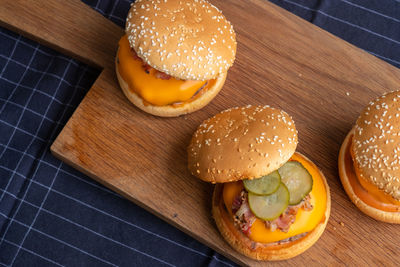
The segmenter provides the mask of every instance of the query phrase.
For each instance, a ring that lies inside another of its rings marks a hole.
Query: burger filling
[[[257,217],[253,213],[250,208],[248,202],[248,194],[246,190],[242,190],[239,195],[237,195],[233,201],[232,206],[233,219],[235,226],[239,228],[244,234],[249,235],[251,227],[255,221]],[[309,194],[300,202],[302,203],[295,205],[289,205],[282,214],[280,214],[278,218],[270,221],[268,220],[264,220],[265,227],[273,232],[279,230],[286,233],[289,231],[290,227],[295,221],[297,214],[300,208],[305,211],[310,211],[314,208],[310,201],[311,197]]]
[[[253,180],[249,185],[247,180],[224,184],[223,197],[226,209],[231,216],[234,226],[253,241],[264,243],[279,243],[290,242],[302,237],[312,230],[325,219],[325,215],[327,196],[326,189],[322,178],[317,168],[300,155],[296,153],[290,161],[281,167],[278,171],[278,175],[272,174],[262,177],[263,180]],[[278,183],[278,189],[275,189],[275,183]]]
[[[199,96],[203,93],[215,83],[215,80],[205,81],[181,80],[173,77],[163,72],[156,70],[142,60],[130,46],[126,35],[121,38],[119,42],[119,48],[117,56],[117,62],[119,74],[128,85],[130,90],[139,95],[144,101],[144,103],[159,106],[169,105],[178,106],[181,104],[195,100]]]
[[[288,232],[290,227],[295,221],[298,210],[301,209],[305,211],[310,211],[314,208],[313,207],[310,201],[311,197],[308,194],[302,201],[300,204],[292,206],[288,206],[286,210],[276,219],[272,221],[265,221],[265,223],[266,227],[270,229],[272,231],[274,231],[278,229],[283,232]]]
[[[237,195],[233,201],[232,206],[232,210],[234,223],[244,234],[248,235],[250,231],[250,229],[252,225],[256,219],[255,215],[251,212],[248,202],[247,197],[247,192],[244,190],[242,190],[239,195]]]

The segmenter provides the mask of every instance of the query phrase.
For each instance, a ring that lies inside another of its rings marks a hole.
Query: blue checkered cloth
[[[99,73],[94,69],[10,31],[0,28],[0,265],[5,266],[82,266],[165,266],[235,266],[232,262],[183,233],[56,159],[49,153],[49,147],[95,80]],[[395,66],[400,68],[400,0],[395,0],[333,0],[329,1],[301,0],[271,0],[276,4],[365,50]],[[129,8],[129,0],[85,0],[87,4],[122,27]]]

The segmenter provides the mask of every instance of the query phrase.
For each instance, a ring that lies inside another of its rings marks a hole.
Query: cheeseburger
[[[341,147],[339,155],[339,172],[342,184],[346,192],[354,204],[364,213],[378,220],[393,223],[400,223],[400,106],[400,91],[386,94],[369,103],[369,104],[361,113],[354,126],[345,139]]]
[[[188,148],[188,167],[192,174],[205,181],[217,184],[214,189],[212,204],[212,213],[218,229],[227,242],[237,251],[249,257],[259,260],[281,260],[293,257],[303,252],[314,244],[323,233],[330,214],[330,199],[329,188],[324,176],[314,164],[304,156],[295,152],[297,144],[297,132],[292,118],[283,111],[265,106],[249,106],[245,107],[229,109],[203,122],[195,132]]]
[[[195,111],[205,106],[216,96],[224,84],[228,70],[235,60],[236,46],[235,33],[232,26],[215,6],[203,0],[137,0],[131,7],[127,17],[125,35],[120,39],[115,64],[119,83],[126,97],[135,105],[144,111],[154,115],[168,117],[177,116]]]

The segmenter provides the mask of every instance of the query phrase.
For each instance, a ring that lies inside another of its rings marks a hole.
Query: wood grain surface
[[[28,10],[18,8],[22,1],[0,1],[0,19],[5,26],[26,34],[53,47],[92,64],[103,66],[104,70],[50,149],[55,155],[81,171],[231,259],[242,265],[261,266],[265,264],[248,259],[238,254],[227,245],[216,230],[210,211],[213,186],[192,177],[187,169],[186,148],[195,129],[203,120],[229,107],[251,104],[267,104],[281,108],[293,116],[299,133],[299,151],[314,161],[325,174],[331,187],[332,207],[331,217],[324,234],[313,247],[301,255],[287,261],[275,262],[276,266],[299,265],[397,265],[399,261],[399,225],[392,225],[376,221],[363,214],[351,203],[340,184],[337,168],[337,157],[341,143],[364,105],[377,96],[388,91],[399,89],[400,79],[400,70],[349,44],[282,9],[262,0],[212,0],[232,23],[237,33],[238,48],[236,62],[230,70],[223,90],[210,104],[198,112],[180,118],[160,118],[145,114],[130,104],[119,89],[112,64],[115,53],[116,44],[123,31],[94,12],[76,2],[69,3],[65,9],[65,1],[29,1],[51,3],[64,27],[51,26],[39,30],[38,25],[54,23],[50,9],[34,3]],[[7,15],[3,2],[15,10],[14,16]],[[61,42],[55,37],[69,32],[70,36]],[[68,19],[74,11],[75,18],[86,17],[77,21]],[[24,23],[16,21],[22,16],[26,19]]]
[[[92,9],[80,1],[75,0],[69,1],[60,1],[52,0],[48,1],[40,0],[0,0],[0,26],[6,27],[16,32],[84,62],[99,68],[112,68],[112,63],[110,59],[115,52],[118,45],[115,41],[123,34],[123,29],[104,18],[101,14]]]

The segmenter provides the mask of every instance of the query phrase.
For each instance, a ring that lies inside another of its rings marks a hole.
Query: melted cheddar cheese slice
[[[151,68],[150,73],[146,73],[142,65],[142,61],[133,57],[126,34],[119,40],[119,50],[117,56],[119,73],[122,78],[128,85],[130,89],[139,95],[147,102],[153,105],[162,106],[178,102],[184,102],[189,100],[201,87],[205,85],[206,81],[191,81],[179,80],[172,77],[167,80],[160,79],[155,77],[156,70]]]
[[[257,218],[251,227],[249,238],[256,242],[265,243],[270,243],[275,242],[295,236],[304,233],[312,231],[315,227],[325,219],[325,215],[327,200],[327,193],[323,179],[318,170],[300,155],[295,153],[291,159],[300,162],[309,172],[313,178],[313,187],[310,193],[311,197],[310,201],[314,208],[310,211],[305,211],[300,208],[297,214],[295,222],[290,227],[289,231],[286,233],[279,230],[271,231],[266,227],[263,221]],[[228,212],[232,217],[232,211],[231,209],[234,198],[238,195],[243,188],[243,182],[241,181],[224,184],[223,195],[223,199]]]
[[[345,150],[344,162],[345,166],[345,171],[351,186],[354,192],[362,201],[368,205],[380,210],[385,211],[392,212],[396,212],[400,211],[400,202],[395,200],[390,196],[386,194],[381,190],[367,181],[361,178],[357,175],[355,171],[351,154],[351,141],[349,141]]]

